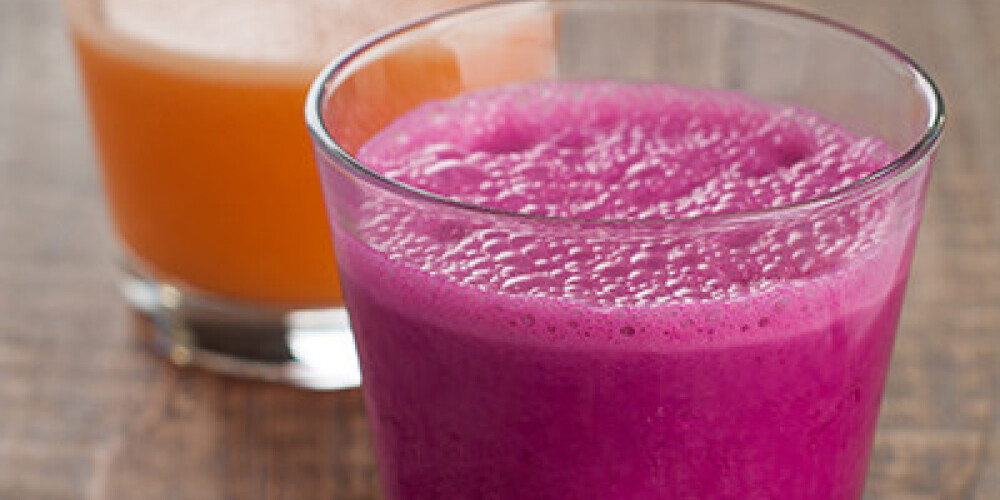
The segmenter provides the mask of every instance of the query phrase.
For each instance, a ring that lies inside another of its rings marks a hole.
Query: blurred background
[[[59,0],[0,0],[0,499],[379,499],[368,429],[358,391],[317,393],[177,369],[151,356],[135,339],[145,328],[125,307],[116,289],[115,243],[104,205],[82,92]],[[875,500],[993,499],[1000,497],[1000,418],[996,412],[1000,315],[1000,173],[995,164],[1000,155],[1000,85],[1000,3],[992,0],[780,0],[780,4],[808,9],[872,32],[907,52],[937,80],[947,98],[948,123],[931,186],[874,452],[866,497]]]

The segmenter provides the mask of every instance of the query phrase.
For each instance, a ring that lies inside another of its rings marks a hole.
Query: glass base
[[[361,379],[355,346],[346,311],[342,308],[299,310],[266,309],[260,306],[191,294],[178,287],[150,280],[128,272],[122,282],[121,290],[128,303],[150,324],[145,339],[153,351],[180,367],[197,367],[232,376],[276,382],[313,390],[338,390],[358,387]]]

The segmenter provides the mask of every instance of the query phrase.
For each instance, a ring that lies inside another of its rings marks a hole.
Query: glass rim
[[[656,2],[648,0],[619,0],[609,3],[602,0],[494,0],[444,10],[426,15],[406,23],[387,28],[364,39],[344,51],[324,67],[310,86],[305,105],[305,121],[310,134],[323,153],[337,161],[357,177],[377,187],[409,199],[458,210],[528,222],[550,222],[595,225],[620,224],[641,226],[655,224],[710,222],[720,223],[728,221],[764,218],[817,209],[842,202],[888,186],[907,177],[934,152],[942,134],[945,121],[944,99],[938,86],[914,60],[889,43],[860,29],[808,11],[751,0],[675,0]],[[555,6],[560,5],[590,5],[608,8],[643,5],[658,8],[671,4],[688,4],[723,5],[754,10],[815,23],[866,43],[881,51],[913,76],[926,105],[928,120],[918,139],[895,155],[886,165],[845,186],[808,200],[771,207],[733,212],[676,217],[636,218],[586,218],[531,214],[463,201],[419,188],[390,178],[367,166],[334,140],[323,118],[323,109],[328,87],[339,78],[353,75],[353,63],[384,44],[441,20],[456,18],[468,13],[513,5]],[[330,168],[321,163],[319,168]]]

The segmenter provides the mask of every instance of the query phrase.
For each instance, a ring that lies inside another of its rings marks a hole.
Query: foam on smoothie
[[[416,311],[447,309],[447,321],[465,321],[471,331],[501,331],[515,324],[520,335],[546,340],[600,336],[637,345],[680,340],[720,341],[758,338],[759,331],[788,332],[808,327],[826,315],[813,309],[850,296],[858,304],[877,302],[895,282],[871,283],[862,278],[874,267],[898,260],[902,240],[874,252],[872,246],[886,238],[883,200],[870,200],[848,209],[742,226],[737,233],[702,232],[696,223],[657,225],[655,221],[768,209],[811,200],[847,186],[887,164],[891,150],[878,139],[857,136],[804,110],[774,107],[737,94],[660,85],[627,85],[612,83],[561,83],[512,86],[467,94],[453,100],[430,103],[394,122],[359,151],[360,160],[394,180],[443,196],[488,207],[537,216],[651,221],[608,239],[600,224],[545,235],[545,223],[527,224],[521,230],[480,225],[441,213],[439,219],[401,205],[373,203],[359,234],[392,265],[373,264],[370,272],[383,276],[387,294],[406,293],[407,283],[418,283],[409,298],[396,298]],[[430,282],[418,277],[420,272],[460,286],[434,286],[433,304],[424,302]],[[580,322],[566,323],[567,309],[579,309]],[[595,306],[603,324],[593,324]],[[713,325],[700,330],[689,325]]]
[[[381,28],[393,19],[408,19],[424,13],[454,5],[452,0],[422,0],[418,1],[378,0],[351,1],[337,0],[204,0],[179,2],[174,0],[105,0],[101,3],[103,20],[112,30],[163,48],[203,57],[251,62],[292,63],[322,63],[357,40]]]
[[[288,85],[304,90],[320,68],[338,53],[357,41],[391,24],[456,5],[466,0],[238,0],[73,0],[66,2],[68,18],[77,36],[109,53],[132,60],[157,71],[244,84],[248,82]]]
[[[444,196],[476,204],[526,214],[594,219],[646,219],[692,217],[767,209],[806,201],[840,189],[884,166],[891,157],[884,143],[874,138],[861,138],[802,109],[773,107],[734,93],[651,84],[627,85],[612,83],[549,83],[505,87],[467,94],[453,100],[432,102],[394,122],[360,151],[360,159],[391,178]]]

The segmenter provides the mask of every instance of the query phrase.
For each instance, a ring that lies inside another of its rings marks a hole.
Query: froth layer
[[[802,109],[772,107],[739,94],[661,85],[625,85],[613,83],[551,83],[514,86],[467,94],[453,100],[430,103],[396,121],[360,151],[361,158],[390,178],[442,195],[486,206],[537,215],[566,217],[632,219],[672,218],[751,211],[803,202],[844,187],[886,164],[892,156],[884,143],[873,138],[860,138]]]
[[[438,194],[486,206],[530,214],[591,219],[647,219],[652,221],[757,210],[808,200],[846,186],[886,164],[889,148],[874,138],[860,138],[803,110],[772,107],[737,94],[658,85],[630,85],[610,83],[527,84],[467,94],[451,101],[428,104],[396,121],[361,149],[360,159],[389,177]],[[627,227],[611,224],[520,222],[516,224],[447,213],[423,213],[391,199],[371,200],[359,229],[362,238],[386,257],[467,287],[514,296],[546,297],[605,306],[631,306],[711,300],[732,300],[832,273],[852,262],[870,258],[873,248],[887,237],[885,199],[869,199],[833,209],[746,220],[729,227],[710,221],[681,223],[662,222]]]
[[[201,57],[248,62],[321,64],[351,44],[374,31],[425,13],[459,3],[455,0],[425,0],[415,1],[393,0],[351,1],[339,0],[207,0],[187,1],[165,0],[104,0],[100,14],[101,22],[114,33],[165,49]]]
[[[590,281],[588,269],[579,269],[571,276],[537,278],[552,285],[546,288],[515,289],[501,284],[506,280],[522,281],[517,277],[500,276],[496,281],[476,284],[461,280],[462,263],[427,260],[425,265],[403,252],[392,252],[380,245],[374,253],[369,245],[340,229],[335,229],[340,268],[349,306],[363,316],[365,307],[383,308],[405,319],[445,330],[506,342],[567,349],[588,348],[653,351],[687,349],[713,349],[790,339],[809,332],[822,331],[837,320],[848,325],[833,336],[815,341],[850,343],[861,341],[853,336],[865,331],[865,322],[906,279],[905,268],[898,265],[910,257],[904,232],[839,267],[820,275],[744,286],[739,289],[711,294],[696,284],[681,296],[669,285],[651,286],[652,294],[628,294],[631,283],[626,279],[602,287]],[[592,286],[593,292],[575,293]]]

